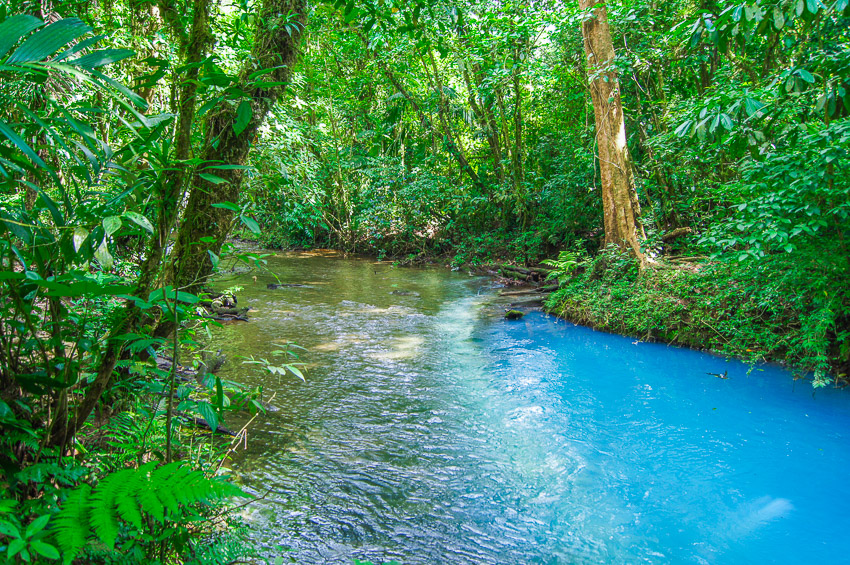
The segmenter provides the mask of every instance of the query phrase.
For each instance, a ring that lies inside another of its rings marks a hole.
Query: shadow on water
[[[746,563],[841,562],[850,552],[848,506],[850,489],[842,474],[850,465],[850,399],[844,391],[813,391],[776,367],[765,367],[751,373],[740,363],[694,352],[596,332],[534,313],[515,323],[502,320],[487,280],[436,269],[397,269],[387,264],[323,254],[284,254],[270,258],[270,268],[286,283],[309,285],[267,290],[274,277],[236,279],[244,288],[239,303],[253,306],[252,323],[225,326],[216,339],[231,359],[225,376],[275,392],[276,411],[257,421],[232,468],[248,490],[272,493],[245,512],[257,539],[275,556],[283,545],[297,563],[351,563],[353,559],[409,563]],[[306,347],[307,382],[264,377],[233,360],[235,354],[269,356],[275,343],[288,340]],[[728,381],[705,374],[728,371]]]

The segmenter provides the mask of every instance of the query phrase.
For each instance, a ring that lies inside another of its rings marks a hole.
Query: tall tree
[[[609,28],[606,3],[595,0],[579,0],[579,5],[585,16],[581,26],[596,127],[596,139],[601,178],[605,236],[605,244],[614,243],[634,256],[643,259],[638,237],[644,235],[639,217],[640,210],[634,185],[634,178],[627,144],[618,73],[614,64],[615,54]]]
[[[206,139],[199,158],[204,163],[222,167],[216,169],[216,180],[201,171],[196,173],[174,249],[175,262],[173,280],[175,286],[192,290],[199,289],[213,270],[211,254],[217,255],[232,226],[234,214],[232,209],[217,207],[222,202],[238,203],[245,163],[253,141],[273,106],[283,93],[291,78],[291,67],[297,59],[300,42],[306,21],[306,6],[304,0],[264,0],[258,15],[252,54],[241,71],[240,82],[244,86],[245,95],[238,105],[225,101],[207,115],[205,122]]]

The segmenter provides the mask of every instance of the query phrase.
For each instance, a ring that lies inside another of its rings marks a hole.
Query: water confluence
[[[236,277],[225,284],[242,284],[240,306],[251,305],[251,322],[226,325],[216,336],[230,360],[222,376],[251,385],[261,384],[277,410],[253,422],[245,450],[238,452],[232,469],[247,490],[266,497],[245,508],[256,541],[271,554],[302,564],[398,561],[403,564],[660,563],[842,563],[850,559],[850,480],[850,397],[845,390],[814,390],[775,366],[749,369],[741,363],[688,350],[601,333],[534,312],[519,321],[507,322],[488,280],[440,269],[413,269],[326,253],[291,253],[269,257],[269,268],[285,283],[306,285],[269,290],[272,275]],[[274,359],[275,345],[289,341],[305,346],[306,379],[270,376],[238,361],[237,354]]]

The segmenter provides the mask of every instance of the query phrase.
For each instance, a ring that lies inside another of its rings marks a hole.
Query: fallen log
[[[206,420],[200,417],[188,415],[181,412],[175,412],[175,415],[179,416],[186,424],[199,428],[203,428],[212,431],[212,428]],[[218,424],[214,432],[235,437],[236,433],[222,425]]]
[[[525,307],[542,306],[547,298],[545,295],[539,295],[535,296],[530,296],[522,297],[518,300],[509,304],[509,308]]]
[[[501,296],[515,296],[539,293],[545,293],[552,292],[558,289],[559,285],[557,284],[552,284],[544,286],[525,289],[512,291],[502,291],[498,294]]]
[[[662,241],[667,242],[692,233],[692,229],[689,227],[681,227],[672,230],[661,236]]]

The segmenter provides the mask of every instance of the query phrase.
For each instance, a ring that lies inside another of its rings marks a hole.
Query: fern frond
[[[188,467],[182,467],[176,471],[172,478],[171,483],[173,486],[172,493],[179,504],[188,505],[197,502],[202,502],[202,499],[195,495],[194,482],[197,480],[194,473]]]
[[[90,523],[98,538],[112,550],[119,531],[119,526],[117,510],[117,501],[123,498],[127,488],[127,481],[135,472],[131,469],[126,469],[109,475],[100,482],[89,499]]]
[[[149,488],[142,488],[137,495],[137,499],[141,506],[142,510],[148,514],[160,523],[164,523],[165,519],[165,508],[157,495],[156,491]]]
[[[140,479],[144,476],[137,471],[128,474],[126,481],[125,495],[120,497],[117,501],[117,509],[121,519],[135,527],[138,530],[142,529],[143,519],[139,505],[135,495],[141,487]]]
[[[222,477],[207,478],[202,471],[193,470],[177,462],[157,468],[154,461],[136,469],[125,469],[105,476],[94,489],[85,484],[73,490],[57,515],[55,529],[57,542],[64,552],[67,562],[73,561],[91,538],[97,538],[111,550],[115,548],[124,523],[134,526],[139,532],[145,529],[145,514],[162,524],[168,521],[178,523],[197,517],[197,511],[189,507],[209,505],[229,496],[246,496],[242,490]],[[89,546],[87,550],[95,550],[96,546]]]
[[[91,487],[85,483],[71,492],[62,509],[57,513],[54,525],[55,537],[65,556],[66,562],[70,562],[85,545],[91,531],[88,516],[88,501],[91,491]]]
[[[246,558],[250,558],[256,556],[256,550],[245,542],[244,535],[229,533],[205,540],[194,548],[194,559],[187,561],[187,565],[224,565],[241,561]]]
[[[163,507],[167,510],[168,514],[172,516],[177,514],[179,510],[179,504],[173,492],[177,484],[174,479],[180,475],[180,462],[175,462],[156,469],[151,475],[151,486]]]

